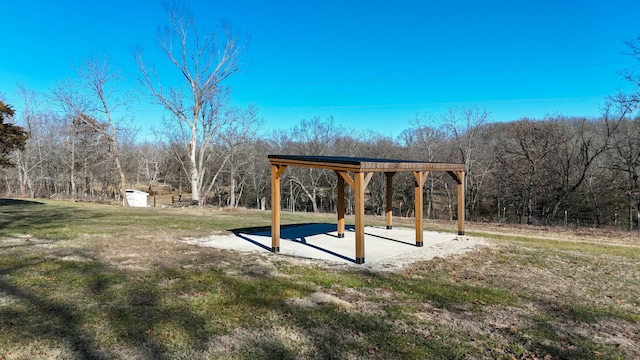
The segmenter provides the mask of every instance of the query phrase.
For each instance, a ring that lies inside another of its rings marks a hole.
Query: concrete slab
[[[280,253],[305,258],[326,260],[344,263],[355,263],[355,232],[353,226],[347,226],[344,238],[338,238],[335,224],[320,223],[302,225],[282,226],[281,230]],[[424,247],[415,247],[415,230],[410,228],[399,228],[387,229],[383,227],[366,226],[365,231],[365,263],[378,262],[387,258],[413,254],[426,251],[439,244],[459,239],[455,234],[424,231]],[[271,230],[242,229],[234,231],[233,235],[214,236],[202,239],[194,239],[187,241],[203,246],[210,246],[245,251],[270,252],[271,248]]]

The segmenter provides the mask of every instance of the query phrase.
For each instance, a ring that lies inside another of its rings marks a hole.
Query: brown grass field
[[[221,233],[237,228],[269,226],[270,212],[243,210],[152,208],[139,209],[105,205],[38,200],[0,199],[0,359],[525,359],[640,359],[640,239],[636,233],[596,229],[573,229],[469,223],[466,232],[491,243],[466,254],[418,262],[396,272],[372,272],[353,267],[343,268],[264,253],[241,253],[186,244],[183,239]],[[334,214],[282,214],[283,224],[333,220]],[[425,221],[426,229],[454,230],[454,223]],[[382,219],[370,217],[367,224],[379,223]]]

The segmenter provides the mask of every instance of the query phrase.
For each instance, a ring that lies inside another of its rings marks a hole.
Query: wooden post
[[[272,220],[271,224],[272,244],[272,252],[280,252],[280,212],[281,208],[280,201],[280,186],[281,184],[280,177],[286,166],[280,165],[271,165],[271,200]]]
[[[393,205],[392,200],[393,202],[393,192],[392,179],[395,173],[391,172],[385,172],[386,182],[386,192],[385,207],[385,211],[386,229],[392,229],[392,219]]]
[[[420,171],[418,171],[413,173],[415,180],[414,194],[415,210],[415,223],[416,245],[418,247],[423,247],[423,195],[422,191],[423,179],[423,173]]]
[[[337,234],[338,238],[344,238],[345,226],[345,182],[343,178],[340,174],[337,174],[337,180],[338,180],[337,184],[338,190],[337,197],[337,215],[338,219],[337,228]]]
[[[464,189],[465,178],[464,180],[465,172],[463,171],[458,171],[458,185],[457,190],[458,204],[458,235],[465,235],[465,187]]]
[[[355,219],[355,236],[356,242],[355,246],[356,258],[356,263],[361,264],[365,262],[364,249],[364,183],[364,172],[355,172],[354,175]]]

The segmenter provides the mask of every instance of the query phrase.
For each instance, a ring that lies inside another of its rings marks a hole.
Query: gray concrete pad
[[[344,263],[355,263],[355,234],[353,226],[347,226],[344,238],[338,238],[335,224],[321,223],[286,226],[281,227],[280,253],[305,258],[326,260]],[[445,233],[425,231],[423,237],[424,247],[415,247],[415,229],[407,228],[399,228],[387,229],[383,227],[366,226],[365,231],[365,263],[377,262],[391,257],[406,256],[412,257],[415,253],[427,250],[439,244],[457,240],[458,236],[451,233]],[[202,239],[194,239],[187,241],[203,246],[208,246],[245,251],[271,252],[271,230],[261,230],[242,229],[236,231],[231,235],[212,236]]]

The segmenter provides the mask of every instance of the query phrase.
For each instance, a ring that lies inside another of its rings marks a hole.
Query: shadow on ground
[[[356,259],[330,249],[328,246],[320,246],[316,244],[311,244],[306,239],[318,235],[323,235],[332,237],[337,239],[339,237],[333,233],[337,231],[336,224],[322,223],[301,223],[297,224],[281,225],[281,240],[290,241],[304,245],[314,249],[347,261],[355,263]],[[266,245],[249,237],[252,236],[258,236],[267,238],[271,238],[271,227],[251,227],[249,228],[242,228],[229,230],[238,237],[265,250],[270,251],[272,250],[271,246]],[[354,225],[345,225],[345,231],[354,231]]]
[[[298,223],[296,224],[281,225],[281,239],[301,242],[305,242],[306,238],[316,235],[326,235],[336,237],[336,236],[330,233],[336,232],[337,228],[336,224],[324,223]],[[271,237],[271,226],[262,226],[260,227],[253,227],[232,229],[228,230],[238,236],[247,234]],[[345,231],[354,231],[355,227],[352,225],[345,225]]]
[[[355,226],[351,225],[344,226],[346,237],[338,237],[336,224],[328,223],[301,223],[282,226],[280,232],[281,250],[295,256],[334,260],[338,259],[355,263],[354,252],[354,238]],[[415,244],[412,231],[409,241],[404,231],[401,236],[397,231],[372,227],[365,227],[365,234],[369,249],[374,249],[371,259],[377,259],[393,253],[401,253],[405,251],[411,251]],[[272,251],[271,234],[271,227],[251,227],[245,228],[229,229],[237,237],[263,250]],[[286,242],[294,243],[296,246],[288,246]],[[251,250],[239,245],[235,245],[242,249]]]
[[[17,205],[21,206],[30,205],[44,205],[44,203],[36,201],[18,199],[14,199],[0,198],[0,206],[13,206]]]
[[[0,237],[13,237],[19,234],[30,235],[37,238],[55,241],[74,237],[77,228],[86,224],[85,220],[111,217],[109,211],[96,211],[77,206],[58,205],[30,200],[14,199],[5,199],[0,199]]]

